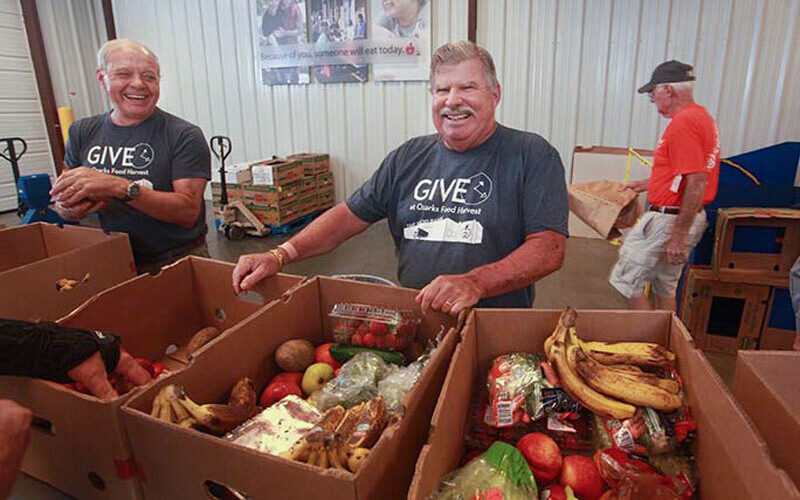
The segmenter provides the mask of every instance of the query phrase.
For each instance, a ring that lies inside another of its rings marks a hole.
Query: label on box
[[[274,185],[274,179],[273,170],[272,166],[262,165],[256,165],[251,168],[253,183],[255,185]]]

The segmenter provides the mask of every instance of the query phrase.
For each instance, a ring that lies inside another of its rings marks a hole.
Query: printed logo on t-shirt
[[[145,170],[154,160],[154,151],[151,145],[147,143],[140,143],[130,147],[120,147],[95,145],[90,148],[87,153],[87,161],[92,168],[99,169],[106,173],[117,174],[126,174],[143,175],[147,173]],[[136,169],[131,171],[128,169]]]
[[[480,216],[482,212],[480,205],[487,201],[491,196],[493,188],[493,180],[486,174],[482,172],[467,178],[446,179],[442,178],[421,180],[415,185],[413,193],[414,203],[409,207],[409,211],[436,214],[441,216],[425,218],[409,224],[404,229],[404,239],[421,240],[444,242],[479,244],[483,242],[483,226],[478,219],[463,221],[454,220],[450,215],[465,215]]]

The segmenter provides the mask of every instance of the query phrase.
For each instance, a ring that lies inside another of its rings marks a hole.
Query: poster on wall
[[[289,45],[293,46],[307,41],[307,19],[306,0],[256,0],[256,21],[260,34],[258,43],[260,53],[271,47]],[[289,67],[261,67],[261,79],[263,85],[286,84],[307,84],[310,80],[308,67],[297,66]]]
[[[373,76],[376,81],[402,81],[427,80],[429,71],[431,31],[431,0],[370,0],[372,22],[371,27],[371,40],[392,40],[399,41],[404,39],[413,40],[419,51],[418,57],[412,63],[373,64]]]
[[[315,49],[322,51],[341,42],[347,43],[366,39],[367,23],[365,0],[310,0],[311,15],[310,30],[311,36],[310,40]],[[321,83],[337,83],[366,82],[368,77],[368,64],[343,64],[337,65],[327,64],[313,67],[314,80]]]

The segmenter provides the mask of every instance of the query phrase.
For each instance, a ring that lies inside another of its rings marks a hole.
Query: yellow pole
[[[57,110],[64,144],[66,145],[68,138],[69,128],[73,121],[72,109],[68,107],[58,107]]]

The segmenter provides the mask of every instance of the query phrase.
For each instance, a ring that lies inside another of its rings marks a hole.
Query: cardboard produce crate
[[[789,271],[800,253],[800,210],[773,208],[730,208],[718,210],[712,266],[714,270],[722,280],[727,281],[768,285],[787,288]]]
[[[298,189],[297,187],[298,196],[301,197],[318,192],[317,191],[317,187],[316,178],[313,176],[306,176],[298,181]]]
[[[768,352],[741,352],[737,359],[734,392],[735,397],[763,436],[769,447],[770,453],[776,465],[784,469],[799,488],[800,486],[800,461],[797,454],[800,449],[800,391],[797,387],[797,379],[800,372],[800,352]]]
[[[303,177],[303,166],[299,161],[277,158],[260,161],[251,164],[252,178],[253,185],[285,185],[298,180]]]
[[[329,171],[329,154],[303,153],[297,153],[289,156],[288,158],[299,161],[303,164],[304,172],[305,176],[312,176]]]
[[[785,288],[771,288],[770,295],[759,343],[759,350],[773,350],[792,349],[793,344],[796,334],[795,314],[792,305],[790,291]]]
[[[319,193],[317,201],[317,209],[326,209],[332,207],[334,204],[335,196],[335,192],[332,186],[329,190]]]
[[[97,293],[137,275],[127,233],[107,233],[99,229],[76,226],[60,226],[42,223],[26,225],[10,227],[0,230],[0,317],[23,320],[55,320],[65,315]],[[70,289],[59,288],[56,281],[65,278],[77,281],[78,285]]]
[[[729,500],[761,498],[800,498],[797,490],[787,475],[773,464],[765,450],[764,442],[700,351],[696,349],[687,331],[674,315],[666,311],[646,312],[624,311],[579,311],[576,327],[579,335],[586,340],[629,340],[657,342],[671,349],[677,355],[677,368],[684,382],[693,417],[699,426],[694,454],[699,478],[699,497],[708,500]],[[463,454],[466,419],[470,414],[471,397],[479,386],[485,387],[487,373],[494,358],[502,354],[522,351],[542,354],[544,340],[551,334],[557,323],[561,311],[533,310],[500,310],[478,309],[469,316],[462,332],[462,340],[456,349],[432,419],[429,440],[421,451],[408,499],[423,500],[434,491],[443,476],[457,468]]]
[[[265,206],[290,203],[296,199],[299,193],[300,181],[298,181],[282,186],[260,185],[245,184],[243,187],[244,195],[245,204]]]
[[[199,403],[225,399],[232,384],[245,374],[253,379],[258,390],[262,390],[268,379],[279,371],[274,359],[274,351],[285,340],[304,337],[315,344],[330,340],[332,324],[327,315],[335,302],[352,302],[381,305],[418,310],[415,290],[327,278],[317,277],[294,289],[289,297],[241,323],[225,338],[215,343],[188,369],[154,385],[131,400],[122,410],[123,419],[137,460],[147,479],[144,489],[147,498],[206,498],[213,483],[231,488],[252,499],[359,499],[397,499],[405,497],[412,475],[417,455],[426,438],[431,415],[452,353],[458,340],[457,329],[449,329],[455,322],[448,316],[431,313],[425,316],[420,330],[422,338],[433,338],[441,331],[448,332],[405,401],[406,411],[399,424],[386,430],[357,475],[332,469],[324,470],[240,446],[216,437],[163,422],[150,416],[153,397],[168,383],[182,385],[193,400]]]
[[[156,276],[145,274],[111,288],[95,296],[57,323],[67,326],[92,329],[115,334],[121,337],[123,346],[133,356],[161,362],[174,370],[179,370],[189,361],[183,348],[194,333],[206,326],[217,326],[225,335],[227,330],[276,299],[289,289],[303,281],[300,276],[278,275],[262,284],[256,292],[244,297],[235,296],[231,284],[232,264],[195,257],[187,257],[165,268]],[[136,390],[109,403],[68,389],[58,384],[24,377],[0,377],[0,397],[12,399],[32,410],[37,418],[22,468],[24,472],[76,497],[83,499],[140,498],[136,465],[120,419],[119,408]],[[212,342],[195,353],[198,358]]]
[[[315,176],[316,188],[318,192],[323,192],[333,188],[334,183],[333,174],[332,172],[327,172]]]
[[[252,177],[250,169],[250,164],[246,163],[240,163],[236,164],[228,165],[225,168],[225,179],[228,186],[232,184],[241,184],[250,181]],[[211,178],[212,184],[221,184],[221,176],[218,168],[212,168]]]
[[[707,351],[735,354],[739,349],[757,349],[770,291],[769,286],[724,282],[718,279],[711,270],[693,268],[688,271],[681,311],[682,320],[692,334],[698,346]]]
[[[302,215],[301,210],[302,209],[297,200],[286,204],[270,205],[247,205],[251,211],[262,223],[275,226],[287,224]]]
[[[226,184],[226,189],[229,203],[230,202],[237,200],[245,201],[245,197],[244,188],[245,184],[237,183],[232,183],[230,184]],[[211,185],[212,200],[215,206],[221,206],[221,183],[217,182],[212,182]]]

